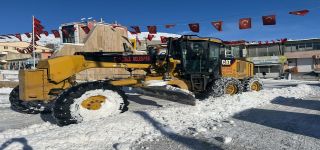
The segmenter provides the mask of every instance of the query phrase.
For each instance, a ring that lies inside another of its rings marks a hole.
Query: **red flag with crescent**
[[[216,22],[211,22],[211,23],[215,29],[219,30],[217,31],[222,31],[222,21],[214,21]]]
[[[147,26],[148,30],[149,33],[152,34],[156,34],[157,32],[157,27],[155,26]]]
[[[29,39],[31,36],[31,34],[29,33],[25,33],[25,34]]]
[[[164,36],[160,36],[161,42],[162,43],[167,43],[167,37]]]
[[[154,37],[154,35],[150,34],[149,33],[147,38],[149,41],[153,41],[152,40]]]
[[[21,35],[19,34],[15,34],[15,37],[19,39],[21,42],[22,40]]]
[[[87,34],[90,32],[90,28],[87,26],[83,26],[81,27],[83,31]]]
[[[43,31],[43,35],[44,33],[47,37],[49,35],[48,31]]]
[[[132,30],[133,28],[136,33],[141,33],[140,28],[139,26],[131,26]]]
[[[60,38],[60,34],[58,30],[52,30],[51,32],[54,34],[55,38]]]
[[[276,16],[274,15],[271,15],[267,16],[262,16],[263,24],[264,25],[275,25],[276,23]]]
[[[189,27],[192,32],[197,32],[197,34],[200,30],[200,26],[199,23],[191,23],[190,22]]]
[[[250,29],[251,27],[251,18],[243,18],[239,20],[239,29]]]
[[[165,28],[171,28],[175,27],[175,24],[169,24],[165,25]]]
[[[306,10],[302,10],[289,12],[289,14],[301,16],[304,16],[308,14],[309,12],[309,10],[305,9]]]

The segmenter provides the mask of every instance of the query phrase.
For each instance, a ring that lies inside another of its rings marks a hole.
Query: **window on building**
[[[276,56],[280,55],[279,45],[278,47],[278,45],[275,45],[268,47],[268,56]]]
[[[268,56],[267,46],[263,46],[265,47],[258,47],[257,50],[257,56]]]
[[[286,44],[284,51],[287,52],[292,52],[292,49],[293,45],[292,44],[288,44],[287,46]]]
[[[260,73],[265,73],[263,72],[268,73],[269,73],[269,66],[259,66],[259,69]]]
[[[296,46],[298,47],[298,51],[304,51],[305,49],[305,44],[304,43],[300,43]]]
[[[320,43],[316,42],[318,43],[313,43],[313,49],[316,50],[320,50]]]
[[[69,25],[71,26],[63,26],[62,29],[62,35],[63,43],[75,43],[75,30],[74,25]]]
[[[8,49],[8,46],[4,46],[4,49]]]
[[[270,66],[270,73],[276,73],[280,72],[281,68],[280,70],[280,65],[273,65],[275,66]]]
[[[249,47],[248,50],[248,56],[251,57],[256,57],[257,56],[256,52],[256,48],[254,47]]]
[[[306,43],[305,48],[305,50],[313,50],[313,43],[309,42],[311,43]]]

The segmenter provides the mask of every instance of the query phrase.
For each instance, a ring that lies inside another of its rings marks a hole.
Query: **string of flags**
[[[27,32],[23,34],[25,34],[27,38],[31,38],[31,42],[33,40],[35,41],[39,41],[41,37],[41,33],[48,37],[49,33],[49,32],[44,30],[44,28],[41,24],[41,21],[35,18],[33,20],[33,30],[35,35],[33,37],[32,33]],[[239,23],[238,25],[240,30],[243,30],[252,28],[252,18],[248,17],[249,18],[241,18],[239,19]],[[276,15],[272,14],[274,15],[270,15],[262,16],[262,24],[266,26],[275,25],[276,25],[277,21],[276,19]],[[147,29],[149,33],[147,37],[147,38],[150,42],[154,38],[156,33],[157,33],[157,29],[159,25],[148,25]],[[224,31],[223,30],[223,26],[224,22],[221,20],[217,20],[219,21],[214,21],[210,22],[214,29],[220,32]],[[129,33],[136,35],[136,40],[141,46],[141,42],[138,38],[137,34],[141,33],[141,31],[140,26],[129,26],[133,29],[128,31],[131,32]],[[200,31],[200,23],[195,22],[193,23],[188,23],[188,28],[189,26],[190,31],[197,33],[201,32]],[[289,12],[290,15],[303,16],[307,15],[310,11],[306,9],[302,10],[293,11]],[[0,35],[0,39],[3,39],[7,38],[12,39],[12,36],[16,38],[20,41],[22,41],[21,34],[16,33],[18,34],[14,34]],[[92,23],[88,22],[87,26],[82,26],[81,29],[86,33],[84,34],[89,34],[90,30],[92,29],[93,25]],[[33,47],[32,43],[30,43],[31,46],[26,47],[28,48],[23,49],[19,49],[17,50],[21,53],[31,53],[33,48]],[[70,33],[70,29],[61,28],[61,32],[64,37],[69,37]],[[59,30],[51,30],[51,31],[55,38],[60,38],[61,36]],[[163,26],[167,29],[175,28],[176,24],[166,24]],[[166,37],[162,36],[161,35],[160,39],[162,43],[166,43],[167,41]],[[119,26],[118,25],[114,25],[111,27],[115,28]],[[75,28],[71,29],[71,30],[75,31],[76,29]],[[262,44],[264,42],[258,42],[259,44],[261,43]]]

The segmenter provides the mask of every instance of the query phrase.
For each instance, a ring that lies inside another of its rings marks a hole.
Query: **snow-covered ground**
[[[9,101],[9,93],[11,92],[12,88],[1,88],[0,91],[0,108],[3,107],[8,107],[10,106]]]
[[[320,87],[302,84],[298,84],[298,86],[291,86],[283,88],[268,88],[259,92],[249,92],[233,96],[225,96],[217,98],[211,97],[203,101],[198,101],[196,106],[189,106],[139,95],[135,94],[129,94],[129,99],[132,103],[129,106],[129,111],[119,115],[106,118],[102,118],[64,127],[59,127],[52,122],[49,115],[41,115],[42,120],[49,120],[47,123],[40,120],[36,121],[31,125],[28,122],[27,126],[10,124],[6,126],[7,118],[11,120],[10,115],[28,118],[31,115],[26,115],[18,114],[5,108],[0,109],[0,114],[7,116],[0,119],[0,148],[15,149],[20,149],[24,147],[31,147],[34,149],[131,149],[151,148],[156,149],[181,149],[179,148],[200,149],[189,144],[187,147],[177,147],[175,148],[165,144],[159,147],[156,144],[171,142],[174,146],[176,137],[178,140],[182,134],[192,135],[195,138],[211,137],[213,133],[221,133],[221,136],[216,138],[217,141],[221,141],[222,145],[232,145],[231,148],[237,143],[241,142],[242,136],[239,132],[236,138],[234,135],[238,132],[231,134],[236,131],[238,122],[230,118],[248,110],[267,106],[276,100],[291,99],[302,101],[306,98],[315,97],[316,99],[320,97]],[[247,136],[251,140],[255,140],[256,136],[243,133],[243,136]],[[307,147],[307,148],[320,149],[320,143]],[[192,143],[193,138],[183,137],[185,141]],[[242,147],[255,149],[255,146],[245,145]],[[11,89],[0,89],[4,93],[8,93]],[[244,132],[253,133],[248,127]],[[291,82],[284,81],[280,84],[287,84]],[[6,103],[9,101],[4,99],[0,102]],[[262,139],[256,141],[264,142]],[[229,128],[232,132],[228,133]],[[268,82],[273,85],[277,84]],[[263,130],[266,128],[259,127]],[[203,143],[208,145],[208,142]],[[266,119],[261,118],[262,121]]]

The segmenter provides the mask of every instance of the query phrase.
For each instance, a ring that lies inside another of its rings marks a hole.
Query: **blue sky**
[[[199,22],[201,26],[199,36],[208,36],[220,38],[226,40],[237,40],[241,39],[248,40],[272,40],[282,38],[296,39],[320,37],[320,1],[316,0],[222,0],[161,0],[157,1],[147,0],[113,0],[109,1],[105,0],[9,0],[1,2],[1,11],[0,15],[2,22],[0,30],[0,34],[10,34],[30,32],[31,28],[31,16],[34,15],[41,21],[46,30],[56,29],[63,23],[78,21],[83,17],[92,17],[98,20],[102,18],[107,22],[112,22],[116,21],[126,26],[135,25],[139,25],[143,31],[146,31],[146,25],[151,25],[178,24],[175,28],[169,29],[165,29],[161,26],[157,28],[159,32],[168,32],[180,34],[192,34],[189,30],[187,24],[194,22]],[[249,30],[238,30],[238,19],[250,16],[253,20],[253,28]],[[273,14],[277,15],[277,25],[273,26],[263,26],[261,16],[266,15],[271,15]],[[301,9],[310,9],[310,13],[304,17],[289,15],[288,12]],[[211,26],[210,21],[220,20],[224,21],[223,32],[218,32]]]

